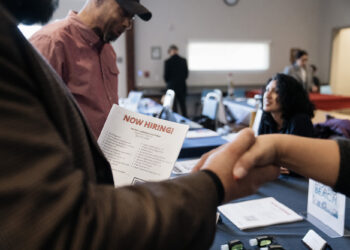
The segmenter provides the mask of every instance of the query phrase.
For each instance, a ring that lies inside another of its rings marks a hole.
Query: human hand
[[[257,137],[254,145],[242,155],[242,156],[237,162],[235,166],[233,171],[233,175],[238,179],[243,178],[247,175],[252,168],[257,167],[274,167],[279,170],[280,164],[277,162],[278,158],[278,137],[273,135],[262,135]]]
[[[237,136],[235,140],[205,154],[197,164],[194,169],[195,172],[201,169],[207,169],[213,171],[220,179],[224,187],[225,193],[224,202],[227,202],[233,199],[239,198],[256,192],[257,188],[264,183],[272,180],[278,177],[279,173],[279,170],[271,166],[253,169],[243,178],[235,180],[233,174],[233,168],[240,157],[254,144],[255,140],[254,134],[251,129],[243,129]]]

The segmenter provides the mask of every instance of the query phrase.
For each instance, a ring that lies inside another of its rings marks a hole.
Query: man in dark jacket
[[[173,111],[177,112],[177,102],[179,103],[181,111],[183,116],[187,117],[186,102],[187,88],[186,84],[186,80],[188,77],[188,73],[187,61],[183,58],[178,55],[178,47],[174,45],[170,45],[168,52],[171,57],[165,61],[164,70],[164,79],[167,85],[167,89],[171,89],[175,91],[175,95]]]

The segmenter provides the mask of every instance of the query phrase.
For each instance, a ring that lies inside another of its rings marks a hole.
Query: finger
[[[192,170],[192,172],[196,172],[200,170],[205,162],[209,156],[217,150],[218,149],[214,149],[202,155],[200,159],[197,163]]]
[[[235,179],[240,179],[245,177],[249,171],[249,170],[255,166],[258,161],[257,160],[258,150],[256,146],[254,145],[253,145],[248,152],[244,153],[241,158],[237,161],[233,170],[233,175]]]
[[[255,138],[253,130],[249,129],[245,129],[238,133],[238,134],[235,139],[231,142],[226,144],[224,149],[230,156],[231,161],[235,163],[254,143],[255,142]]]
[[[279,176],[279,168],[273,165],[268,165],[268,166],[257,168],[252,169],[245,177],[236,181],[230,197],[228,198],[234,198],[234,199],[246,196],[252,194],[256,193],[259,187],[267,182],[274,180]]]
[[[212,169],[217,168],[224,166],[231,166],[229,171],[232,172],[232,168],[235,163],[244,152],[252,145],[253,145],[255,140],[254,133],[251,129],[243,129],[236,137],[233,141],[221,146],[211,153],[203,164],[202,168],[208,168]]]
[[[248,151],[244,153],[240,159],[237,162],[233,170],[233,175],[235,179],[240,179],[246,176],[250,169],[256,166],[264,166],[264,164],[271,164],[264,158],[268,158],[270,156],[266,156],[272,152],[269,152],[269,147],[265,145],[267,141],[263,142],[259,141],[259,137],[255,143]]]

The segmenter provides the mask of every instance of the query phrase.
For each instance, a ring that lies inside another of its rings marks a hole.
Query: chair
[[[201,117],[197,117],[193,120],[198,123],[204,127],[208,129],[215,130],[216,128],[217,123],[218,105],[220,101],[220,98],[218,94],[214,92],[211,92],[207,94],[203,100]]]
[[[202,115],[207,117],[213,120],[216,120],[218,111],[218,107],[220,100],[220,98],[218,94],[214,92],[209,92],[206,96],[203,101],[203,104]]]
[[[217,94],[219,98],[218,106],[217,117],[217,121],[225,125],[228,123],[226,117],[226,112],[225,108],[223,104],[223,95],[221,90],[219,89],[214,89],[214,91],[213,92]]]
[[[170,121],[177,122],[177,120],[172,110],[174,102],[175,94],[174,90],[170,89],[168,89],[164,97],[163,101],[163,105],[162,109],[158,115],[157,114],[157,118],[158,118]]]
[[[167,109],[172,110],[173,108],[174,101],[175,97],[175,93],[174,90],[170,89],[168,89],[164,97],[163,106],[164,107],[169,108]]]

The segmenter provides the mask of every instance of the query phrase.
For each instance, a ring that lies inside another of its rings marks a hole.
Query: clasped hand
[[[243,129],[234,140],[203,155],[195,167],[193,171],[197,171],[203,169],[207,169],[213,172],[218,176],[222,183],[225,191],[224,202],[228,202],[228,201],[249,195],[256,192],[259,187],[266,182],[271,181],[277,178],[280,172],[279,168],[273,165],[268,165],[257,168],[252,168],[248,171],[241,167],[240,164],[241,158],[257,141],[252,130],[250,129]]]

